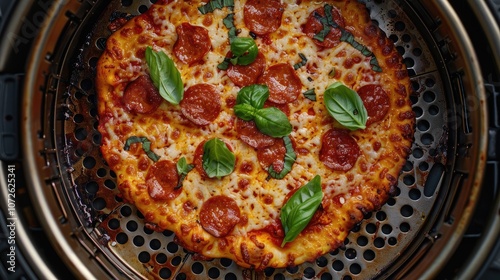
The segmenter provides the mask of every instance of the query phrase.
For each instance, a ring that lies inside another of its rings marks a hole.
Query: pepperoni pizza
[[[342,245],[350,229],[360,222],[366,213],[379,209],[387,200],[410,151],[414,130],[414,116],[409,99],[410,84],[405,65],[392,43],[371,20],[365,7],[356,1],[312,1],[246,0],[177,1],[159,0],[146,12],[127,21],[109,24],[116,30],[109,38],[97,67],[96,86],[98,93],[99,130],[102,135],[102,154],[108,165],[116,173],[118,187],[125,201],[135,204],[147,222],[155,225],[157,229],[174,231],[177,242],[185,248],[206,258],[230,258],[240,265],[257,269],[291,266],[310,261]]]

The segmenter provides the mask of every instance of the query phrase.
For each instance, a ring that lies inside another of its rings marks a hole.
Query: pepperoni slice
[[[215,237],[223,237],[229,234],[240,220],[240,210],[235,200],[227,196],[222,195],[218,195],[210,198],[202,204],[199,215],[202,228]]]
[[[167,160],[163,160],[157,162],[150,167],[146,176],[146,183],[150,197],[154,200],[160,201],[169,200],[173,199],[179,195],[182,190],[181,189],[175,190],[174,188],[177,186],[179,178],[177,171],[176,165],[174,162]]]
[[[284,166],[284,159],[286,152],[286,150],[283,139],[277,139],[273,145],[257,150],[257,157],[261,166],[264,170],[268,170],[271,165],[272,165],[275,172],[279,173],[283,170]]]
[[[302,86],[300,79],[296,74],[292,66],[286,63],[282,63],[280,64],[276,64],[268,68],[260,78],[259,83],[268,85],[269,91],[269,100],[275,103],[282,104],[289,103],[295,101],[298,97],[301,92]]]
[[[221,110],[221,102],[219,94],[217,91],[215,86],[208,84],[197,84],[190,87],[185,91],[183,100],[180,102],[181,112],[185,117],[195,124],[201,126],[207,125],[217,118]]]
[[[173,50],[174,54],[178,59],[184,63],[191,65],[202,60],[205,55],[210,51],[211,47],[211,43],[210,38],[208,32],[205,28],[198,26],[194,26],[190,24],[185,22],[176,27],[176,31],[178,36],[177,40],[174,45]]]
[[[361,98],[366,109],[367,109],[368,117],[366,125],[382,120],[387,114],[389,110],[390,106],[390,102],[389,97],[386,91],[379,85],[366,85],[360,88],[357,92]]]
[[[238,118],[236,121],[236,131],[239,136],[237,137],[250,146],[257,149],[266,147],[274,144],[276,139],[270,136],[264,134],[259,131],[256,126],[254,121],[245,121]]]
[[[322,138],[322,145],[320,150],[319,159],[330,169],[338,171],[348,171],[354,166],[360,154],[360,149],[355,139],[351,136],[347,130],[333,128],[327,131]]]
[[[280,27],[283,13],[284,9],[283,5],[280,0],[248,0],[244,7],[244,21],[246,26],[254,33],[258,35],[263,35],[271,33],[275,31]]]
[[[322,30],[323,30],[323,24],[314,16],[318,14],[323,17],[325,16],[324,6],[312,12],[309,16],[305,24],[302,26],[302,30],[308,37],[312,38]],[[327,34],[322,42],[314,38],[313,41],[317,46],[325,48],[331,48],[336,46],[340,43],[340,39],[342,34],[341,30],[337,28],[330,27],[329,33]],[[333,7],[332,12],[333,19],[340,27],[344,28],[345,25],[344,20],[337,9]]]
[[[138,114],[146,114],[151,113],[157,109],[160,105],[163,99],[159,93],[158,89],[154,85],[150,78],[145,75],[143,75],[131,82],[126,86],[122,99],[122,103],[127,111]]]
[[[227,70],[227,74],[231,81],[236,85],[240,87],[249,86],[247,85],[255,84],[264,71],[266,66],[266,61],[264,55],[260,52],[259,52],[254,62],[248,65],[233,65],[230,63]],[[227,56],[230,57],[233,55],[229,52]]]

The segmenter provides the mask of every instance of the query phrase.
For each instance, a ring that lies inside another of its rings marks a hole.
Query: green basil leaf
[[[316,98],[316,94],[314,89],[310,89],[308,90],[303,93],[304,97],[312,101],[316,101],[317,100]]]
[[[253,120],[255,117],[257,109],[256,109],[252,106],[250,104],[242,103],[244,104],[239,104],[235,105],[233,109],[236,116],[242,119],[242,120],[249,121]]]
[[[217,138],[209,139],[203,146],[204,151],[202,159],[202,165],[209,178],[213,178],[215,177],[220,179],[222,177],[230,174],[233,172],[235,165],[235,156],[227,147],[225,143],[221,140]]]
[[[264,134],[274,137],[282,137],[286,136],[290,134],[292,130],[292,126],[287,117],[282,111],[275,107],[271,107],[267,108],[259,109],[255,112],[255,116],[254,120],[257,128]]]
[[[146,48],[145,55],[146,60],[149,70],[151,79],[153,83],[159,90],[160,95],[169,102],[176,105],[183,99],[184,91],[184,85],[179,70],[176,68],[174,63],[163,51],[155,52],[149,46]]]
[[[176,165],[177,171],[179,176],[179,180],[178,183],[174,189],[178,189],[182,187],[182,183],[185,178],[190,171],[195,167],[193,164],[187,164],[187,161],[185,157],[181,157],[178,161]]]
[[[273,165],[270,165],[268,171],[269,175],[271,178],[280,179],[284,178],[291,170],[294,163],[297,157],[292,144],[291,140],[288,136],[284,136],[283,139],[285,146],[286,151],[284,159],[284,165],[283,170],[279,173],[278,173],[274,170]]]
[[[256,84],[244,87],[239,91],[237,95],[236,104],[248,104],[252,106],[257,109],[260,109],[264,107],[264,102],[268,99],[269,95],[269,88],[265,85],[261,85]]]
[[[223,19],[223,23],[226,28],[228,28],[228,35],[229,41],[231,44],[233,40],[236,36],[237,38],[237,30],[234,24],[234,13],[230,13]]]
[[[285,236],[280,247],[283,247],[286,243],[294,240],[307,225],[322,202],[323,194],[321,186],[321,179],[319,175],[316,175],[313,179],[294,193],[285,204],[281,210],[280,218],[285,234]]]
[[[145,137],[131,136],[126,141],[124,146],[124,150],[128,151],[130,148],[131,144],[138,143],[142,143],[142,147],[144,151],[150,159],[156,162],[159,160],[160,156],[151,151],[151,143],[149,139]]]
[[[300,56],[301,60],[298,64],[297,62],[293,67],[295,71],[296,70],[303,66],[305,66],[307,62],[307,59],[305,55],[301,53],[299,53],[299,58]]]
[[[234,7],[234,0],[212,0],[202,6],[198,7],[198,11],[199,9],[200,13],[205,14],[210,13],[217,9],[221,9],[224,7]]]
[[[366,128],[367,112],[362,100],[356,92],[339,82],[336,82],[327,88],[324,94],[324,101],[326,108],[330,115],[338,121],[343,126],[351,130],[362,129]]]
[[[239,65],[247,65],[255,61],[258,54],[258,48],[256,42],[251,38],[247,38],[235,37],[232,41],[230,46],[233,57],[230,62],[234,65],[238,64]]]

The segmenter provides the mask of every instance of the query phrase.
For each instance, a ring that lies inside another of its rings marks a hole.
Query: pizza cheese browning
[[[117,176],[117,183],[125,201],[135,204],[148,222],[156,225],[157,230],[173,230],[180,245],[207,258],[230,258],[240,265],[257,269],[291,266],[315,259],[341,245],[352,227],[363,219],[364,214],[379,209],[387,200],[410,151],[414,130],[414,117],[409,99],[410,84],[405,65],[392,43],[370,19],[365,7],[356,1],[246,1],[177,1],[159,0],[145,13],[131,19],[110,36],[97,67],[96,85],[98,92],[99,130],[102,135],[101,151],[105,160]],[[321,187],[322,196],[312,195],[320,204],[307,209],[311,214],[303,228],[296,229],[293,218],[298,215],[280,216],[284,205],[299,205],[293,195],[303,186],[311,186],[313,181]],[[342,99],[334,93],[331,101],[324,94],[336,82],[354,93],[355,101]],[[350,128],[335,114],[348,114],[347,118],[358,119],[366,109],[365,118],[358,128]],[[332,101],[344,110],[330,115]],[[156,62],[147,61],[146,52],[154,51]],[[161,67],[167,59],[176,67]],[[359,99],[362,107],[348,108]],[[174,82],[176,73],[180,73],[181,81]],[[288,238],[293,230],[299,235]]]

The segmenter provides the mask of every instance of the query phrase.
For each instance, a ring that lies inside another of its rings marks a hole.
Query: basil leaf
[[[254,119],[256,114],[257,109],[256,109],[252,106],[250,104],[242,103],[244,104],[239,104],[235,105],[233,109],[236,116],[246,121],[250,121]]]
[[[294,193],[285,204],[281,210],[280,218],[285,234],[285,236],[280,247],[283,247],[286,243],[294,240],[307,225],[322,202],[323,194],[321,186],[321,179],[319,175],[316,175],[313,179]]]
[[[236,28],[234,24],[234,13],[230,13],[223,19],[223,23],[226,28],[228,28],[228,34],[229,42],[232,43],[233,39],[238,36],[236,36]]]
[[[221,70],[227,70],[229,66],[230,61],[231,59],[227,57],[226,56],[222,62],[217,65],[217,68]]]
[[[179,176],[179,180],[177,185],[174,188],[174,190],[182,187],[182,183],[185,178],[190,171],[195,167],[193,164],[187,164],[187,159],[186,161],[185,157],[181,157],[183,158],[180,158],[176,165],[177,171]]]
[[[266,108],[260,109],[255,112],[255,116],[254,120],[256,125],[260,132],[267,135],[274,137],[282,137],[286,136],[290,134],[292,130],[292,126],[287,117],[282,111],[275,107]]]
[[[198,7],[198,11],[199,9],[200,13],[205,14],[210,13],[217,9],[221,9],[224,7],[234,7],[234,1],[232,0],[212,0],[202,6]]]
[[[293,67],[295,71],[296,70],[303,66],[305,66],[307,62],[307,59],[305,55],[301,53],[299,53],[299,58],[300,56],[301,60],[298,64],[297,62]]]
[[[236,104],[248,104],[252,106],[257,109],[260,109],[264,107],[264,102],[268,99],[269,95],[269,88],[265,85],[261,85],[256,84],[244,87],[239,91],[237,95]]]
[[[228,175],[233,172],[235,165],[235,156],[227,147],[225,143],[221,140],[217,138],[209,139],[203,146],[204,151],[202,159],[202,165],[209,178],[213,178],[215,177],[220,179],[222,177]]]
[[[297,157],[292,144],[291,140],[288,136],[284,136],[283,139],[285,146],[286,151],[284,159],[284,165],[283,170],[279,173],[278,173],[274,170],[273,165],[270,165],[269,169],[268,170],[269,176],[276,179],[281,179],[285,177],[291,170],[294,163]]]
[[[253,62],[256,58],[258,54],[258,48],[255,42],[252,38],[247,38],[235,37],[232,41],[230,46],[232,54],[233,54],[233,58],[231,58],[231,63],[234,65],[238,64],[239,65],[247,65]]]
[[[316,94],[314,89],[310,89],[308,90],[303,93],[304,97],[312,101],[316,101],[317,100],[316,98]]]
[[[356,92],[339,82],[336,82],[327,88],[324,94],[324,101],[326,108],[330,115],[338,121],[343,126],[351,130],[362,129],[366,128],[367,112],[362,100]]]
[[[131,145],[135,143],[142,143],[142,147],[144,151],[150,159],[156,162],[159,160],[160,156],[151,151],[151,143],[148,138],[144,137],[132,136],[126,140],[124,147],[124,150],[127,151],[129,150]]]
[[[149,70],[151,79],[153,83],[159,90],[160,95],[169,102],[176,105],[183,99],[184,91],[184,87],[179,70],[176,68],[174,63],[163,51],[155,52],[148,46],[145,52],[145,57]]]

